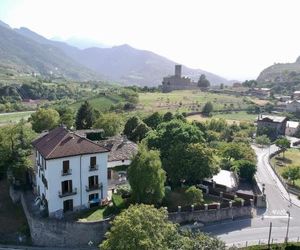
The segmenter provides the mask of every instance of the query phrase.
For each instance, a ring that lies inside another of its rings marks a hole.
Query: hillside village
[[[58,39],[49,39],[25,27],[13,28],[0,20],[0,229],[0,249],[58,250],[81,249],[106,250],[129,249],[147,250],[164,249],[169,250],[298,249],[300,233],[300,98],[299,57],[295,63],[274,65],[262,70],[257,79],[239,80],[228,80],[216,74],[200,69],[193,69],[146,50],[136,49],[126,44],[109,47],[78,47]]]

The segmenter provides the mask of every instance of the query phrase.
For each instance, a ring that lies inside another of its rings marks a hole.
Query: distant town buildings
[[[162,83],[162,90],[164,93],[173,91],[174,90],[188,90],[199,89],[197,85],[197,82],[192,81],[190,78],[186,77],[182,77],[182,65],[175,65],[175,75],[164,77]]]
[[[291,101],[287,101],[286,104],[286,111],[288,112],[297,113],[295,112],[300,112],[300,100],[289,100]]]
[[[291,121],[287,121],[287,123],[285,133],[286,136],[294,136],[298,131],[300,128],[300,124],[299,122]]]
[[[269,88],[254,88],[251,90],[251,94],[254,96],[264,99],[264,98],[268,98],[270,97],[271,89]]]
[[[296,99],[300,99],[300,91],[294,91],[293,94],[293,99],[298,100]]]

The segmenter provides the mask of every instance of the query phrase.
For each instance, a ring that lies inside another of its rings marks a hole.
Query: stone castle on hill
[[[168,76],[163,78],[162,85],[162,90],[164,93],[173,91],[174,90],[192,90],[199,89],[197,82],[192,81],[190,78],[186,77],[182,77],[182,65],[175,65],[175,75]]]

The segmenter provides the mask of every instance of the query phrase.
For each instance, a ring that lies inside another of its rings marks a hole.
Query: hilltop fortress
[[[174,90],[192,90],[199,89],[197,82],[192,81],[190,78],[186,77],[182,77],[182,65],[175,65],[175,75],[167,76],[163,78],[162,85],[162,92],[167,93],[165,92],[170,92]]]

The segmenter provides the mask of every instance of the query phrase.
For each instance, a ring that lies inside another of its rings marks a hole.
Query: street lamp
[[[285,212],[288,214],[288,219],[287,228],[285,240],[285,243],[289,242],[288,241],[289,226],[290,220],[290,212],[289,211]]]

